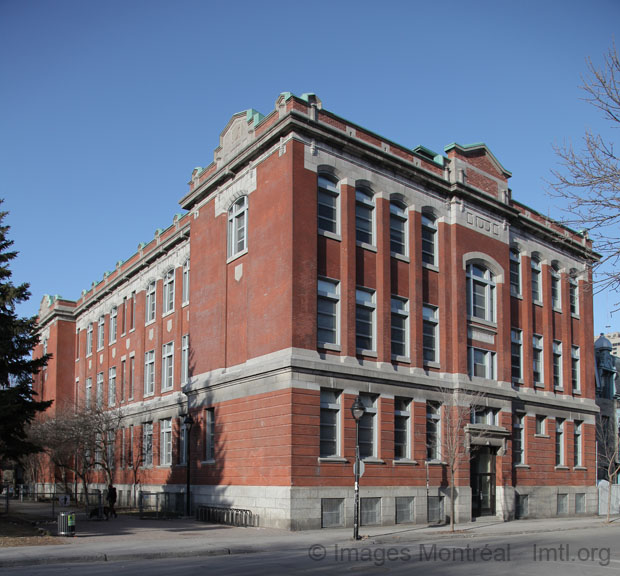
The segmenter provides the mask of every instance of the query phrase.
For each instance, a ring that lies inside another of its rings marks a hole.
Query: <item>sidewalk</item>
[[[76,516],[76,537],[59,538],[60,544],[55,545],[0,548],[0,567],[20,566],[41,564],[110,561],[179,557],[242,554],[279,549],[306,549],[314,545],[328,546],[333,544],[354,545],[351,528],[295,532],[266,528],[242,528],[208,524],[185,518],[171,520],[141,519],[136,516],[118,514],[118,518],[107,521],[88,520],[83,513]],[[505,521],[492,518],[455,526],[457,537],[506,536],[513,534],[555,532],[566,530],[578,530],[602,526],[605,518],[595,517]],[[360,533],[364,538],[359,545],[408,543],[433,539],[448,539],[454,536],[446,526],[402,525],[401,526],[361,527]],[[45,527],[55,534],[55,524],[50,524]],[[616,522],[610,529],[620,529],[620,522]]]

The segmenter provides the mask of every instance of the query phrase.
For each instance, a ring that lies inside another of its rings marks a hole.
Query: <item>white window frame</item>
[[[399,255],[404,257],[408,257],[408,218],[407,207],[401,202],[393,199],[390,203],[390,251],[392,255]],[[394,238],[398,235],[398,239]]]
[[[88,357],[92,355],[93,349],[93,324],[92,322],[88,324],[86,334],[86,357]]]
[[[470,319],[481,320],[486,322],[495,323],[496,315],[496,285],[492,271],[487,267],[481,264],[473,263],[469,263],[466,268],[467,290],[467,312]],[[479,307],[475,303],[475,289],[478,285],[483,291],[482,295],[484,299],[484,303],[482,309],[482,315],[476,312]],[[481,274],[476,274],[477,270]]]
[[[427,461],[440,461],[442,457],[442,418],[441,420],[442,405],[436,402],[428,401],[426,403],[426,418],[425,422],[427,453]],[[429,421],[432,421],[435,428],[435,441],[431,444],[429,437]]]
[[[108,389],[108,406],[114,406],[116,403],[116,367],[109,368]]]
[[[561,311],[562,302],[561,293],[561,276],[559,271],[551,266],[550,272],[551,288],[552,308],[557,311]]]
[[[332,234],[338,236],[340,233],[340,197],[337,182],[330,177],[323,175],[319,175],[317,181],[317,228],[319,233],[326,234]],[[321,206],[325,206],[329,211],[333,210],[334,218],[321,215]],[[329,202],[323,201],[329,197]],[[324,225],[330,223],[328,227]]]
[[[162,366],[161,389],[162,392],[172,390],[174,386],[174,342],[170,342],[162,345]]]
[[[181,386],[187,385],[189,378],[189,334],[182,335],[181,360]]]
[[[395,397],[394,401],[395,405],[394,416],[394,456],[395,460],[407,460],[411,459],[411,408],[412,402],[410,398],[399,397]],[[402,443],[397,442],[397,431],[404,434],[404,442]],[[396,455],[396,446],[403,446],[403,455]],[[405,427],[397,429],[397,421],[405,422]]]
[[[542,436],[546,435],[547,419],[546,415],[538,414],[535,418],[536,424],[535,435]]]
[[[134,389],[135,383],[135,356],[131,356],[129,360],[130,360],[129,365],[130,365],[129,370],[129,388],[127,398],[128,401],[133,400]]]
[[[188,304],[190,295],[189,289],[190,285],[190,260],[189,258],[183,263],[182,276],[182,304],[183,306]]]
[[[117,329],[118,309],[115,305],[111,310],[110,314],[109,337],[109,344],[114,344],[117,339]]]
[[[580,347],[572,345],[571,348],[571,387],[573,392],[581,392],[580,364]]]
[[[496,372],[496,352],[487,349],[470,346],[469,349],[469,365],[468,369],[470,378],[477,378],[494,379]],[[476,366],[482,366],[484,370],[484,375],[476,375]],[[482,363],[478,362],[481,358],[485,361]]]
[[[160,422],[160,459],[159,466],[171,466],[172,462],[172,419],[162,419]]]
[[[376,213],[373,193],[368,188],[356,188],[355,195],[356,199],[355,206],[356,236],[356,243],[360,245],[375,246],[375,215]],[[370,230],[365,230],[367,225]]]
[[[96,390],[96,407],[100,409],[103,407],[104,385],[104,373],[102,372],[97,373]]]
[[[341,427],[341,401],[342,395],[341,390],[329,388],[321,388],[320,393],[320,411],[321,413],[319,454],[321,458],[337,458],[341,456],[341,438],[342,434]],[[323,431],[328,427],[335,430],[335,451],[329,454],[322,449],[323,442],[333,442],[328,438],[324,438]],[[323,414],[329,414],[331,420],[333,416],[334,424],[323,424]]]
[[[228,211],[228,259],[233,258],[246,252],[248,247],[248,240],[247,236],[248,230],[248,196],[243,196],[234,202]]]
[[[421,217],[421,244],[422,264],[429,266],[436,267],[437,265],[438,244],[437,240],[438,234],[438,229],[436,219],[432,214],[426,212],[422,212]],[[427,249],[429,244],[431,245],[431,250]]]
[[[583,421],[574,421],[573,426],[573,437],[574,467],[583,467]]]
[[[553,344],[553,377],[554,389],[559,390],[563,390],[563,373],[562,346],[562,342],[554,339]]]
[[[521,261],[521,255],[519,251],[513,248],[514,249],[510,249],[510,285],[511,295],[521,297],[522,293],[522,284]]]
[[[153,467],[153,426],[152,422],[147,422],[143,424],[142,445],[142,467]]]
[[[564,436],[565,428],[565,419],[560,418],[556,418],[555,432],[556,436],[555,441],[555,460],[556,466],[566,466],[565,453],[565,434]]]
[[[156,281],[154,280],[147,285],[145,303],[145,322],[146,324],[150,323],[154,321],[156,316]]]
[[[98,320],[97,344],[97,351],[103,350],[105,343],[105,316],[101,315]]]
[[[423,314],[423,363],[439,363],[439,311],[438,307],[428,304],[423,304]],[[432,337],[434,340],[434,346],[432,347],[433,358],[427,358],[427,352],[431,350],[431,348],[425,344],[427,344],[427,338],[426,329],[432,329]]]
[[[154,395],[155,389],[155,353],[154,349],[146,352],[145,351],[144,385],[144,395],[145,397]]]
[[[376,353],[376,291],[365,287],[357,287],[356,292],[356,348],[358,353]],[[370,339],[370,347],[360,345],[358,338]],[[360,329],[363,326],[370,325],[370,334],[362,333]],[[358,314],[368,315],[369,320],[358,317]]]
[[[540,304],[543,302],[542,287],[542,268],[540,260],[536,257],[532,257],[531,262],[531,284],[532,298],[534,303]]]
[[[378,412],[377,408],[378,398],[376,395],[361,393],[359,397],[365,409],[364,413],[359,421],[359,435],[360,459],[376,458],[378,445]],[[367,442],[363,440],[364,430],[370,430],[371,441]],[[371,454],[363,454],[362,447],[371,444]]]
[[[532,375],[534,384],[540,385],[544,384],[544,345],[543,336],[534,333],[532,340]],[[538,375],[539,373],[539,379],[535,378],[537,372],[536,368],[537,362],[539,365]]]
[[[165,274],[163,278],[163,292],[162,315],[168,314],[174,312],[175,288],[175,269],[170,269]]]
[[[409,357],[409,303],[408,299],[397,296],[391,296],[391,355],[393,359],[405,359]],[[402,345],[402,353],[396,353],[395,350]]]
[[[183,466],[187,465],[187,449],[188,431],[188,427],[184,423],[184,418],[182,417],[178,419],[179,423],[178,450],[178,465]]]
[[[92,378],[88,377],[90,378],[86,378],[85,383],[85,407],[88,411],[91,407],[92,395]]]
[[[317,343],[318,347],[340,346],[340,282],[327,278],[319,278],[317,286]],[[320,320],[321,316],[328,316],[328,314],[321,312],[321,301],[330,304],[333,308],[329,315],[334,320],[335,328],[322,328]],[[323,338],[321,333],[334,335],[333,341]]]
[[[513,440],[513,461],[515,465],[525,465],[525,414],[518,413],[513,416],[513,439],[517,437],[518,435],[518,440],[520,447],[518,451],[514,449],[515,444]]]
[[[569,280],[569,288],[570,310],[571,314],[575,316],[579,315],[580,300],[579,297],[579,287],[578,282],[576,278],[570,277]]]
[[[205,409],[205,460],[208,462],[213,462],[216,458],[216,447],[215,416],[215,407],[210,407]]]

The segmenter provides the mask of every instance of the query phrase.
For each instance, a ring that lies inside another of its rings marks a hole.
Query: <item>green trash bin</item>
[[[58,535],[63,536],[75,536],[76,522],[75,513],[71,512],[61,512],[58,517]]]

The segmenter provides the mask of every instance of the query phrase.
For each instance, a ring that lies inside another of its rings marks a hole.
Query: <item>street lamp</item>
[[[186,461],[186,516],[190,516],[190,474],[191,470],[190,457],[190,445],[191,429],[194,423],[193,417],[189,413],[184,417],[185,435]]]
[[[354,467],[355,482],[354,515],[354,539],[359,541],[359,489],[360,467],[359,438],[359,422],[365,412],[365,408],[359,396],[357,396],[351,408],[351,412],[356,424],[355,466]]]

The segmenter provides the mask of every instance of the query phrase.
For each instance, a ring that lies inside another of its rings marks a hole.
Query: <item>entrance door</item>
[[[475,452],[471,462],[472,513],[472,517],[491,515],[495,515],[496,507],[496,497],[495,448],[487,447],[480,447],[475,449]]]

